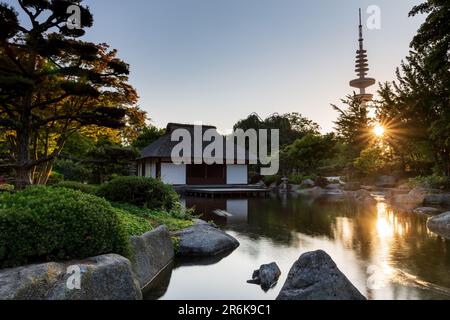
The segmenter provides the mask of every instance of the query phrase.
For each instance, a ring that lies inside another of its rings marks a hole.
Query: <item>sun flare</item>
[[[375,136],[379,137],[383,137],[385,133],[386,130],[385,129],[381,124],[378,124],[374,127],[373,132],[375,135]]]

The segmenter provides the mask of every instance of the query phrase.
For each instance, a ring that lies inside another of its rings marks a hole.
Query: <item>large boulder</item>
[[[392,188],[396,186],[396,178],[391,176],[380,176],[376,185],[381,188]]]
[[[145,288],[158,274],[163,269],[169,264],[171,263],[174,257],[174,250],[170,232],[165,226],[161,226],[156,229],[145,234],[139,237],[130,237],[130,244],[132,252],[131,262],[133,270],[139,282],[141,288]]]
[[[426,190],[420,188],[416,188],[412,190],[407,194],[398,194],[396,193],[392,195],[392,201],[396,204],[414,206],[412,207],[417,207],[422,205],[427,195]]]
[[[54,262],[32,265],[11,269],[0,270],[0,300],[142,300],[142,294],[138,283],[133,274],[130,261],[120,255],[110,254],[95,257],[80,261],[74,261],[63,263]],[[80,275],[78,284],[77,277],[78,273]]]
[[[177,252],[177,256],[186,257],[213,256],[236,249],[240,244],[236,239],[219,229],[210,225],[211,224],[201,223],[182,230],[172,235],[180,239]]]
[[[430,194],[425,196],[424,203],[426,205],[439,205],[443,204],[444,200],[444,195],[442,194]]]
[[[294,264],[290,271],[287,280],[276,300],[367,300],[338,268],[329,255],[323,251],[316,251],[303,254]]]
[[[281,271],[278,266],[274,261],[273,263],[262,265],[259,270],[255,270],[252,276],[252,280],[249,280],[248,283],[256,284],[260,285],[263,290],[267,291],[271,288],[277,283],[279,278],[281,275]]]
[[[431,231],[444,237],[448,239],[450,239],[450,211],[437,216],[432,218],[428,221],[428,227]]]

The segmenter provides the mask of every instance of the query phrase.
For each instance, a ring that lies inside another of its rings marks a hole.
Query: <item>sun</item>
[[[380,138],[384,136],[386,131],[384,127],[380,124],[378,124],[374,127],[373,132],[375,135],[376,136]]]

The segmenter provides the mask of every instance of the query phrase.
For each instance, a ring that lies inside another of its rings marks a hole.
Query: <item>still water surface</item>
[[[275,299],[284,283],[291,266],[303,252],[321,249],[326,251],[355,286],[369,299],[450,299],[450,242],[430,232],[426,227],[427,217],[399,211],[385,203],[382,196],[377,197],[378,204],[370,206],[353,203],[326,203],[288,196],[274,196],[266,199],[205,199],[189,198],[185,199],[187,206],[195,206],[197,211],[205,213],[204,220],[213,220],[231,235],[238,239],[241,245],[237,250],[228,255],[204,260],[177,261],[156,280],[146,294],[148,299],[197,299],[201,300],[222,299]],[[260,265],[276,261],[282,272],[278,285],[268,292],[264,292],[257,286],[245,283]],[[230,212],[233,216],[226,219],[217,217],[211,214],[216,208]]]

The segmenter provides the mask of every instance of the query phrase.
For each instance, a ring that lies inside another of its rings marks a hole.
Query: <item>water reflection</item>
[[[427,217],[402,212],[388,205],[382,197],[377,198],[377,203],[372,206],[362,206],[352,202],[330,203],[283,196],[264,199],[204,199],[186,198],[186,204],[190,207],[195,206],[198,212],[205,212],[205,220],[213,220],[238,239],[241,244],[240,248],[227,257],[221,257],[219,262],[207,265],[198,265],[198,260],[188,265],[179,264],[173,271],[169,285],[162,299],[274,299],[283,285],[288,272],[294,261],[304,252],[319,249],[327,251],[333,258],[340,268],[362,293],[371,299],[450,299],[450,242],[430,232],[426,226]],[[276,261],[284,272],[277,287],[267,293],[262,292],[246,284],[251,272],[261,264]],[[217,217],[212,212],[217,209],[224,210],[232,214],[232,217]]]

